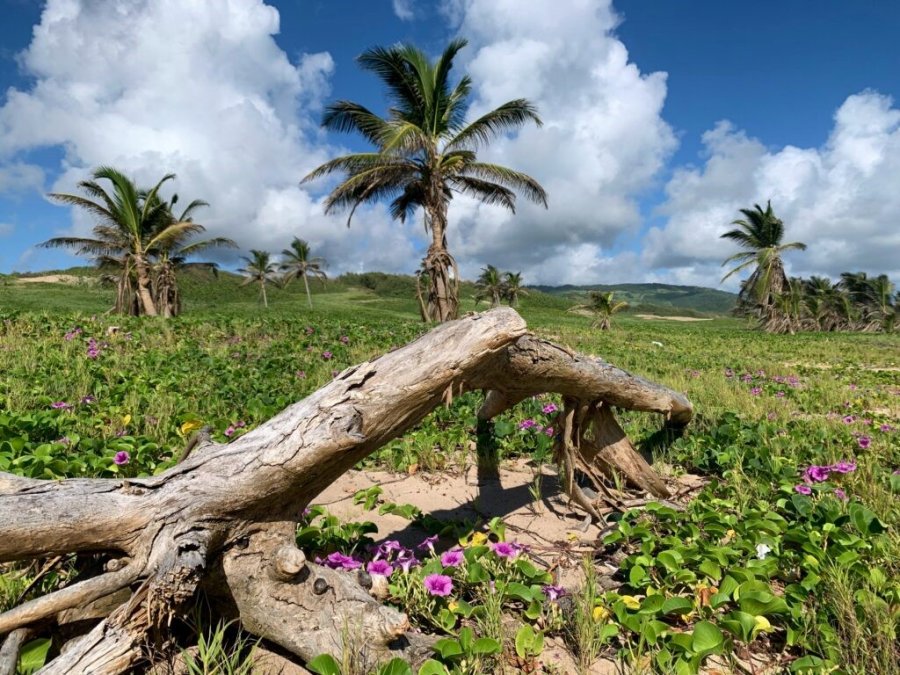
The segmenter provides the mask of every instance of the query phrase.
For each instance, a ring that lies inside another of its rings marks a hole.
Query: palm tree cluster
[[[465,40],[453,40],[435,62],[413,45],[370,48],[357,59],[362,68],[375,74],[386,87],[391,106],[385,118],[357,103],[342,100],[327,106],[322,125],[334,131],[359,133],[375,147],[374,151],[343,156],[327,162],[303,178],[303,183],[337,172],[346,175],[325,200],[326,212],[349,208],[348,227],[355,209],[364,202],[389,199],[392,217],[403,222],[420,208],[424,215],[424,225],[432,240],[417,277],[427,290],[419,293],[425,321],[446,321],[457,317],[459,306],[459,276],[456,262],[447,247],[448,207],[455,193],[468,195],[488,204],[497,204],[515,212],[516,189],[534,202],[547,206],[547,195],[539,183],[528,175],[500,165],[478,161],[476,151],[494,139],[529,122],[542,124],[533,105],[524,99],[513,99],[467,124],[466,115],[473,82],[465,75],[452,85],[450,75],[455,56],[466,44]]]
[[[177,216],[174,210],[178,200],[177,194],[165,202],[158,193],[165,182],[175,179],[174,174],[167,174],[150,189],[141,189],[121,171],[110,167],[100,167],[93,172],[92,179],[80,182],[79,187],[87,196],[52,192],[49,197],[55,201],[83,208],[96,219],[92,237],[57,237],[40,244],[46,248],[70,248],[94,261],[97,266],[106,273],[103,279],[116,284],[116,300],[112,311],[123,314],[173,317],[181,312],[181,300],[176,275],[178,271],[192,267],[216,272],[218,264],[211,262],[188,262],[190,257],[214,247],[237,247],[232,240],[221,237],[197,241],[194,237],[205,232],[205,227],[193,221],[193,212],[208,204],[201,200],[194,200]],[[109,182],[108,189],[99,181]]]
[[[731,222],[738,227],[720,236],[735,242],[744,250],[726,259],[723,264],[739,262],[722,280],[754,265],[753,273],[741,283],[736,314],[754,318],[765,331],[780,333],[793,333],[800,330],[821,331],[847,330],[868,331],[892,331],[896,322],[900,300],[891,281],[883,274],[870,279],[865,272],[842,273],[840,282],[834,283],[829,278],[814,276],[808,279],[787,276],[780,255],[787,250],[806,250],[806,245],[800,242],[783,244],[784,223],[775,216],[770,201],[765,209],[756,204],[753,209],[741,209],[744,218]]]
[[[622,301],[616,302],[613,297],[615,292],[590,291],[588,295],[589,300],[586,304],[577,305],[569,309],[569,311],[587,311],[591,313],[594,318],[591,325],[600,330],[610,330],[613,315],[627,308],[629,303]]]
[[[523,286],[521,273],[506,272],[502,273],[493,265],[486,265],[475,283],[478,291],[475,297],[476,305],[483,300],[489,299],[492,309],[500,305],[502,300],[506,300],[510,307],[517,307],[520,296],[529,294]]]
[[[268,306],[266,284],[271,283],[281,288],[285,287],[293,280],[299,278],[303,279],[309,307],[313,308],[308,280],[314,278],[324,282],[328,278],[324,270],[327,264],[323,258],[312,256],[310,245],[304,240],[295,237],[289,248],[282,251],[280,263],[276,265],[268,251],[250,250],[250,257],[243,257],[246,266],[238,270],[247,277],[241,285],[258,284],[260,289],[260,298],[266,308]]]

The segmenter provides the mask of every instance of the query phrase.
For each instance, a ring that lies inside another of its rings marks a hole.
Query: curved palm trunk
[[[307,275],[305,273],[302,275],[304,281],[305,289],[308,301],[308,305],[311,310],[313,308]]]
[[[138,287],[137,291],[143,313],[148,316],[157,316],[158,314],[156,306],[154,302],[151,290],[151,277],[149,268],[145,259],[140,256],[135,256],[135,267]]]
[[[427,320],[441,322],[452,320],[458,317],[459,274],[455,259],[447,252],[446,237],[446,205],[441,200],[438,206],[429,208],[428,211],[433,239],[424,259],[423,268],[431,281],[426,304]]]

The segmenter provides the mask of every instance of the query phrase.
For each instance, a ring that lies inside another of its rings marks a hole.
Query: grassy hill
[[[566,298],[573,302],[583,302],[589,290],[614,291],[616,299],[628,301],[631,313],[647,313],[664,315],[681,314],[689,316],[696,315],[726,315],[735,307],[737,296],[732,293],[704,287],[674,285],[654,283],[640,283],[642,284],[538,286],[534,288],[544,293]]]

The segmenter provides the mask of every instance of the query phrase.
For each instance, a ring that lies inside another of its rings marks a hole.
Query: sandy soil
[[[704,318],[681,316],[664,316],[652,314],[637,314],[634,316],[647,320],[667,320],[681,322],[690,322],[711,321],[711,318]]]
[[[86,277],[82,277],[71,275],[57,274],[47,275],[29,277],[19,277],[15,280],[21,283],[51,283],[76,284],[93,281]]]

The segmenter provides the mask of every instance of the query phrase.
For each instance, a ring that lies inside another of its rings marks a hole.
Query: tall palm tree
[[[177,272],[186,269],[194,269],[208,271],[216,275],[218,271],[218,263],[203,261],[189,261],[190,257],[212,248],[237,248],[237,244],[229,238],[219,237],[198,241],[191,241],[194,236],[205,231],[205,227],[193,222],[193,211],[210,204],[202,200],[194,200],[176,217],[173,209],[179,200],[176,193],[167,204],[168,222],[192,223],[194,227],[185,229],[177,236],[166,241],[155,251],[153,268],[156,274],[154,280],[154,298],[159,312],[165,317],[177,316],[181,311],[182,303],[177,281]],[[161,224],[165,226],[166,220],[161,220]]]
[[[488,265],[482,269],[482,272],[476,282],[478,292],[476,295],[476,304],[486,297],[490,299],[492,309],[500,305],[501,299],[504,295],[506,290],[506,286],[498,269],[492,265]]]
[[[720,237],[734,241],[744,250],[725,259],[723,266],[734,261],[740,263],[723,277],[722,281],[753,265],[757,266],[742,286],[739,295],[739,304],[753,312],[763,319],[774,310],[775,299],[786,287],[788,282],[781,257],[782,253],[789,250],[806,250],[806,244],[799,242],[783,244],[784,230],[783,222],[775,216],[769,201],[764,211],[757,203],[753,209],[740,209],[745,218],[731,222],[739,227],[724,233]]]
[[[455,193],[467,194],[489,204],[499,204],[514,212],[517,189],[537,204],[547,205],[547,194],[534,178],[506,167],[478,161],[475,151],[496,137],[530,122],[542,125],[533,105],[524,99],[511,100],[466,125],[465,116],[472,83],[467,75],[452,86],[449,77],[455,55],[467,44],[465,40],[453,40],[436,61],[431,61],[423,51],[411,45],[370,48],[357,59],[361,67],[377,75],[385,86],[392,104],[385,119],[357,103],[341,100],[327,106],[322,125],[334,131],[359,133],[376,147],[373,152],[352,154],[329,161],[307,175],[302,183],[336,172],[345,173],[345,178],[326,199],[326,212],[349,208],[348,226],[356,207],[367,201],[390,199],[391,216],[403,222],[421,207],[424,213],[424,225],[432,237],[419,278],[430,285],[425,303],[427,320],[444,321],[457,317],[459,304],[459,277],[456,262],[447,249],[448,206]]]
[[[304,282],[309,308],[312,309],[312,304],[308,281],[308,277],[318,278],[324,283],[327,278],[324,268],[327,264],[323,257],[311,257],[310,246],[306,241],[295,237],[289,248],[282,251],[283,260],[279,267],[284,274],[282,278],[285,285],[295,278],[302,278]]]
[[[522,276],[520,272],[515,273],[511,272],[506,272],[504,281],[505,285],[505,296],[511,307],[517,307],[518,303],[519,297],[523,295],[528,295],[527,291],[522,285]]]
[[[271,261],[271,257],[269,252],[256,250],[250,250],[251,257],[241,257],[246,263],[246,267],[237,270],[247,277],[241,285],[244,286],[253,283],[258,283],[260,287],[260,296],[265,307],[268,308],[266,289],[266,284],[272,282],[277,282],[276,269],[275,265]]]
[[[613,315],[627,308],[629,303],[623,301],[615,302],[613,298],[614,292],[589,291],[589,303],[572,307],[569,311],[588,310],[594,315],[594,319],[591,325],[602,330],[610,330]]]
[[[76,249],[76,254],[91,257],[102,267],[112,266],[119,269],[117,296],[117,311],[125,310],[133,277],[136,283],[137,302],[141,313],[150,316],[158,315],[152,292],[151,258],[153,251],[195,226],[191,223],[173,222],[168,220],[166,203],[156,197],[160,188],[167,181],[174,179],[174,174],[167,174],[150,190],[140,191],[133,181],[120,171],[106,166],[94,170],[92,180],[80,181],[79,186],[92,199],[78,195],[51,192],[49,197],[59,202],[84,208],[98,220],[93,229],[94,237],[60,237],[51,239],[41,244],[44,248],[63,247]],[[111,183],[111,194],[99,184],[102,179]]]

